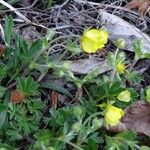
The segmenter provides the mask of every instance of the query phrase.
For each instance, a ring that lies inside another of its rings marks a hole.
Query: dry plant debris
[[[128,3],[125,7],[130,8],[128,9],[132,9],[137,8],[141,16],[144,17],[146,14],[147,13],[150,11],[150,1],[148,0],[132,0],[132,1]]]

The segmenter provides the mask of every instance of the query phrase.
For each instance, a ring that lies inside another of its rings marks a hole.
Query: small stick
[[[0,3],[8,8],[12,11],[13,11],[26,22],[29,23],[31,23],[31,21],[23,15],[15,8],[3,0],[0,0]]]

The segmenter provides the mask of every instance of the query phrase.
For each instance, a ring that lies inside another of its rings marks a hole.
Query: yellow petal
[[[102,30],[92,29],[88,29],[90,30],[87,30],[84,32],[82,37],[81,38],[81,47],[85,52],[90,53],[94,53],[98,50],[103,48],[107,42],[108,37],[108,33],[104,30],[100,29]]]
[[[86,30],[83,35],[84,36],[96,41],[98,41],[101,37],[101,32],[99,30],[95,29],[88,29],[90,30]]]
[[[121,114],[117,112],[110,110],[112,111],[108,111],[105,117],[106,122],[111,125],[114,126],[118,124],[121,117]]]
[[[122,109],[112,106],[108,106],[106,110],[105,116],[105,120],[107,124],[114,126],[118,124],[122,116],[124,116],[124,111]]]
[[[124,64],[124,63],[119,62],[117,66],[117,69],[118,73],[123,74],[125,72],[125,68],[126,68]]]
[[[99,29],[102,39],[101,37],[101,42],[102,40],[104,44],[106,44],[108,39],[108,34],[105,30],[101,29],[100,31]]]
[[[86,37],[82,37],[81,40],[81,46],[84,51],[88,53],[95,53],[97,50],[98,49],[97,44],[96,42]]]

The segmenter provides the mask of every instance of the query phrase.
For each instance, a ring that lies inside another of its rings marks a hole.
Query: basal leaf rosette
[[[107,42],[108,38],[108,33],[103,29],[89,29],[85,31],[84,30],[83,36],[81,38],[81,47],[85,52],[90,53],[94,53],[98,51],[98,50],[103,48]]]

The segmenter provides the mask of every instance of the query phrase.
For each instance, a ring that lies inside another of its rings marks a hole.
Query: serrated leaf
[[[130,72],[127,72],[127,74],[125,76],[127,80],[130,80],[128,81],[134,84],[139,84],[143,79],[143,78],[138,72],[134,71]]]
[[[99,100],[97,101],[104,99],[104,98],[108,98],[112,100],[116,100],[116,96],[122,91],[126,89],[124,88],[123,88],[120,82],[114,82],[112,85],[111,82],[107,81],[103,83],[101,83],[98,85],[92,85],[90,89],[90,92],[94,99]]]
[[[137,145],[136,146],[137,142],[135,139],[136,139],[136,134],[134,132],[130,131],[126,131],[121,133],[120,133],[116,135],[113,137],[107,136],[107,135],[105,136],[106,142],[107,145],[106,145],[105,149],[109,149],[108,150],[111,148],[113,149],[111,150],[129,150],[130,148],[134,150]]]
[[[138,39],[134,41],[133,44],[135,55],[135,56],[137,60],[141,58],[142,54],[143,41],[140,39]]]
[[[23,93],[26,95],[30,95],[28,96],[32,95],[36,95],[38,93],[37,89],[38,91],[39,84],[36,82],[34,80],[30,75],[29,77],[25,78],[22,77],[17,79],[17,89],[18,89]]]
[[[41,40],[38,40],[33,43],[32,44],[28,52],[28,56],[30,57],[35,55],[35,53],[36,53],[40,50],[42,49],[42,44]]]
[[[125,131],[120,133],[119,133],[115,136],[118,137],[122,137],[128,140],[132,140],[131,141],[137,138],[135,137],[137,136],[135,132],[131,131]]]

